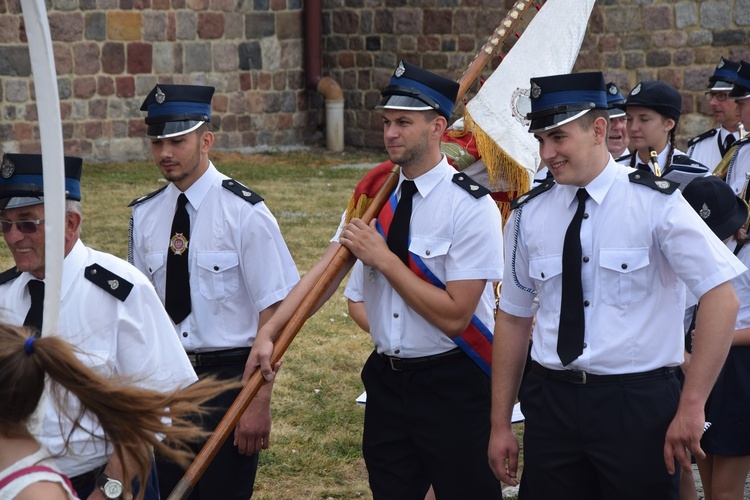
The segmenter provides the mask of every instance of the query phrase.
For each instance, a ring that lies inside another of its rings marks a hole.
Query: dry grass
[[[270,450],[262,453],[254,500],[371,498],[361,451],[361,434],[364,412],[354,401],[363,389],[359,376],[360,369],[372,348],[369,336],[360,330],[348,316],[342,288],[303,328],[285,355],[285,362],[276,384],[272,406],[274,416]],[[355,184],[364,174],[364,170],[328,168],[333,165],[380,162],[385,155],[365,152],[335,154],[315,150],[261,155],[213,154],[212,159],[219,169],[260,193],[275,216],[301,273],[306,272],[321,255],[333,234]],[[84,215],[82,239],[87,245],[126,258],[127,233],[130,210],[126,207],[130,200],[164,186],[157,168],[149,163],[84,165],[82,184]],[[0,245],[0,270],[13,265],[4,245]]]

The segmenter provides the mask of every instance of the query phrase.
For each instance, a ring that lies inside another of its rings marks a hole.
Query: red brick
[[[147,125],[146,125],[144,120],[140,119],[133,120],[128,120],[128,137],[145,137],[147,129]]]
[[[69,74],[73,72],[73,59],[70,44],[58,43],[53,43],[53,50],[57,75]]]
[[[226,112],[228,108],[229,98],[225,95],[214,95],[212,101],[211,105],[214,111],[219,112]]]
[[[338,54],[338,61],[339,67],[344,68],[350,68],[355,66],[355,56],[354,52],[342,52]]]
[[[78,77],[73,80],[73,97],[81,99],[87,99],[95,95],[96,91],[96,77]]]
[[[90,139],[94,139],[98,138],[102,136],[102,121],[91,121],[89,122],[85,122],[81,124],[82,132],[83,137]]]
[[[257,89],[262,90],[270,90],[272,81],[272,74],[267,72],[259,72],[258,75]]]
[[[170,4],[169,0],[152,0],[152,8],[155,10],[169,10],[170,8]]]
[[[244,91],[246,91],[252,88],[252,78],[250,74],[248,73],[242,73],[239,75],[240,83],[240,89]]]
[[[119,74],[123,72],[125,68],[125,51],[124,44],[117,42],[110,42],[104,44],[102,48],[102,71],[109,74]]]
[[[127,72],[130,74],[137,74],[152,73],[152,59],[153,61],[152,45],[138,42],[136,42],[127,44]]]
[[[27,123],[24,122],[20,123],[13,123],[13,136],[15,140],[19,140],[32,139],[34,134],[34,127],[32,123]]]
[[[197,30],[199,38],[204,39],[217,39],[222,37],[224,32],[224,15],[221,13],[199,13],[197,21]]]
[[[88,112],[89,118],[102,120],[106,119],[107,115],[107,107],[108,107],[106,99],[92,99],[88,101]]]
[[[285,10],[287,9],[287,5],[286,0],[271,0],[270,5],[271,10],[274,11],[278,11]]]
[[[135,82],[133,77],[127,76],[123,76],[115,78],[115,83],[116,95],[123,98],[135,96]]]
[[[110,77],[102,76],[97,78],[97,93],[101,96],[108,96],[114,94],[114,80]]]
[[[75,73],[80,75],[97,73],[100,69],[99,60],[99,48],[97,44],[93,43],[82,43],[74,46],[73,52],[74,62],[74,69]]]

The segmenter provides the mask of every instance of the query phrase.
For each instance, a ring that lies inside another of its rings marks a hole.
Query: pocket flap
[[[562,254],[549,256],[529,259],[529,274],[532,279],[541,281],[545,281],[561,274],[562,272]]]
[[[228,269],[235,267],[239,264],[239,255],[235,252],[201,252],[197,254],[197,265],[203,269],[213,273],[218,273],[226,271]]]
[[[409,251],[415,254],[422,258],[432,258],[446,255],[451,247],[451,240],[447,239],[418,236],[412,236],[409,249]]]
[[[606,269],[623,273],[629,273],[648,266],[649,262],[649,250],[646,246],[642,248],[620,249],[600,249],[600,266]]]
[[[164,265],[165,255],[163,251],[157,252],[152,252],[145,255],[144,258],[149,273],[153,274]]]

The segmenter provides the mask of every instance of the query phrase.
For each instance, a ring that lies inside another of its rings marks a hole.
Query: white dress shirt
[[[414,196],[410,232],[410,252],[419,256],[431,272],[443,283],[460,280],[488,280],[477,308],[475,314],[492,333],[494,326],[494,294],[491,283],[501,279],[503,266],[502,256],[501,215],[493,200],[488,195],[476,199],[451,180],[456,171],[444,159],[434,168],[414,180],[418,191]],[[363,265],[362,292],[372,337],[378,353],[406,358],[439,354],[456,348],[456,344],[446,335],[409,307],[380,272],[369,266]],[[402,174],[397,187],[398,193],[404,178]],[[338,241],[341,227],[332,241]]]
[[[189,261],[191,312],[180,324],[174,325],[186,352],[207,352],[252,346],[257,331],[260,311],[284,299],[300,277],[274,217],[263,202],[252,204],[223,187],[222,181],[229,179],[210,164],[208,169],[185,193],[189,202],[186,207],[190,217]],[[133,207],[131,251],[134,265],[149,277],[163,303],[165,298],[166,266],[172,221],[180,190],[171,183],[161,193]]]
[[[642,372],[666,366],[678,366],[683,360],[683,322],[685,306],[685,284],[697,298],[714,287],[743,273],[746,269],[711,231],[678,191],[668,195],[629,181],[628,174],[634,170],[610,160],[604,171],[586,187],[590,197],[586,204],[587,217],[582,221],[581,240],[583,255],[582,278],[585,306],[585,345],[582,355],[566,367],[596,374],[620,374]],[[533,337],[532,358],[549,369],[564,369],[556,351],[562,292],[562,252],[565,233],[577,207],[576,186],[556,185],[514,211],[505,228],[506,266],[499,307],[507,313],[521,317],[537,316]],[[517,245],[514,236],[516,223],[518,227]]]
[[[715,168],[722,159],[721,151],[719,147],[719,142],[723,145],[728,135],[733,135],[737,140],[738,134],[730,132],[723,127],[719,127],[716,134],[699,141],[689,148],[687,154],[694,160],[708,167],[711,174]]]

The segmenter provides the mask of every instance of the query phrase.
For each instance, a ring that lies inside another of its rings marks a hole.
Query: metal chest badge
[[[170,240],[170,250],[176,255],[181,255],[187,250],[189,242],[187,238],[181,233],[175,233]]]

